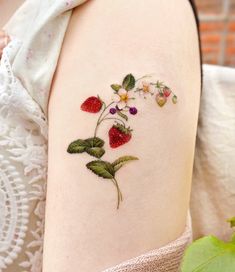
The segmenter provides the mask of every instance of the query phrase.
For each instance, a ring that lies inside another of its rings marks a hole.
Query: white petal
[[[118,95],[126,95],[127,93],[127,91],[125,89],[121,88],[120,90],[119,88]]]
[[[128,99],[135,97],[134,96],[134,92],[135,91],[131,90],[129,91],[128,92]]]
[[[112,100],[115,102],[119,102],[120,100],[120,96],[116,94],[115,93],[112,97]]]
[[[155,91],[155,87],[152,85],[150,85],[150,93],[153,93]]]
[[[147,82],[143,80],[139,82],[138,86],[141,90],[142,89],[144,85],[148,85],[148,82]]]
[[[120,110],[126,107],[127,104],[123,101],[120,101],[120,103],[119,101],[117,105]]]
[[[145,80],[146,81],[142,81],[142,84],[146,86],[149,86],[150,84],[150,82],[149,82]]]

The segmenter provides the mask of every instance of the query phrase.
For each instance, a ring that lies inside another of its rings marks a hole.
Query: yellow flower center
[[[148,92],[150,91],[149,85],[143,85],[143,92],[147,93]]]
[[[120,100],[126,102],[128,101],[128,95],[126,94],[122,94],[124,95],[120,95]]]

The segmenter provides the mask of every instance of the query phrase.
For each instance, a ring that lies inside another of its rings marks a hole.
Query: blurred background
[[[203,56],[203,62],[206,63],[223,65],[235,67],[235,0],[195,0],[196,4],[199,14],[201,35]]]
[[[203,55],[203,60],[205,63],[216,64],[235,67],[235,0],[195,0],[196,5],[199,13],[202,45]],[[0,0],[1,7],[0,12],[0,26],[3,25],[8,18],[7,17],[9,12],[1,12],[1,10],[12,10],[12,12],[25,1],[23,0],[14,0],[15,5],[9,5],[9,0]]]

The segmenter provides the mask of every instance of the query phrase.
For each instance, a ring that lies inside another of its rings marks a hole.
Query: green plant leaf
[[[128,162],[135,160],[138,160],[138,158],[133,156],[123,156],[121,157],[120,157],[113,162],[112,165],[114,167],[114,171],[116,172],[124,165]]]
[[[111,87],[114,91],[118,92],[119,90],[120,88],[121,90],[122,86],[118,84],[112,84]]]
[[[235,217],[233,217],[229,219],[226,221],[230,223],[230,227],[235,227]]]
[[[88,154],[97,158],[100,158],[104,155],[105,151],[103,148],[99,147],[95,147],[89,148],[91,147],[87,148],[85,149],[87,150],[85,150]]]
[[[87,146],[87,144],[85,140],[83,140],[79,139],[71,143],[68,147],[67,152],[72,154],[73,153],[83,153],[85,150]]]
[[[103,147],[104,145],[104,141],[98,137],[92,137],[94,138],[89,138],[85,140],[86,143],[88,147]]]
[[[113,179],[115,175],[114,167],[109,162],[98,160],[94,161],[92,161],[86,164],[87,168],[91,170],[94,173],[99,176],[104,178],[105,179]]]
[[[128,121],[128,116],[124,114],[119,110],[117,110],[117,114],[121,117],[127,121]]]
[[[136,83],[134,76],[132,74],[128,74],[124,79],[122,85],[122,87],[128,91],[134,88],[135,86],[135,81]]]
[[[208,236],[197,240],[188,247],[185,253],[181,269],[181,272],[235,272],[235,244],[231,243],[225,243],[213,236]]]

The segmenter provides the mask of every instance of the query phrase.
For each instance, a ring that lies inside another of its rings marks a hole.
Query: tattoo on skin
[[[89,97],[81,104],[81,110],[93,114],[99,114],[92,137],[85,139],[78,139],[69,144],[67,152],[71,154],[78,153],[85,153],[97,159],[93,160],[86,164],[86,167],[95,174],[100,177],[111,181],[117,189],[117,209],[119,209],[119,205],[123,198],[118,182],[116,178],[116,174],[123,166],[129,162],[138,160],[137,156],[129,155],[125,155],[118,158],[112,162],[109,162],[101,159],[105,153],[105,141],[97,136],[98,130],[104,121],[110,121],[112,124],[108,132],[109,140],[109,144],[112,149],[118,148],[127,143],[132,139],[133,130],[127,124],[130,117],[138,115],[138,111],[135,105],[135,100],[138,98],[142,98],[146,99],[148,95],[154,97],[157,106],[162,107],[165,105],[170,97],[173,104],[177,104],[177,97],[170,88],[160,81],[153,82],[149,79],[147,82],[146,78],[151,78],[151,75],[147,75],[137,79],[131,74],[129,74],[124,77],[122,84],[112,84],[110,89],[114,92],[108,104],[106,104],[98,95]]]

